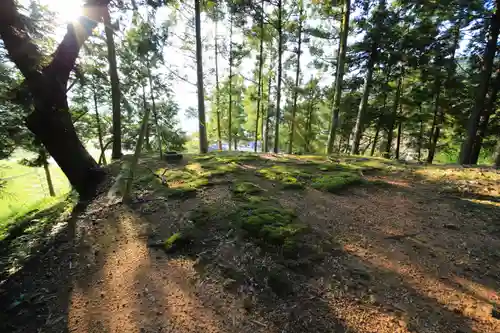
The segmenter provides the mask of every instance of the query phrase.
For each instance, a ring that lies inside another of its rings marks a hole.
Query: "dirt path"
[[[229,210],[233,204],[229,185],[217,185],[200,190],[196,197],[183,200],[152,200],[126,207],[120,204],[107,207],[103,199],[97,200],[73,221],[65,237],[35,264],[12,278],[0,298],[6,309],[0,332],[320,332],[485,333],[500,333],[500,320],[493,318],[491,302],[500,302],[500,243],[498,206],[487,210],[461,200],[442,197],[433,188],[403,179],[391,179],[392,186],[383,188],[367,187],[355,188],[337,195],[321,192],[308,188],[302,191],[282,191],[258,178],[254,178],[283,206],[295,210],[299,218],[325,239],[340,244],[328,252],[312,273],[289,275],[283,283],[290,283],[292,292],[279,296],[263,286],[270,280],[258,281],[262,268],[273,271],[277,265],[255,245],[209,227],[204,250],[190,255],[174,256],[148,246],[155,239],[162,239],[190,223],[189,213],[204,206],[216,211]],[[248,177],[254,177],[250,169]]]

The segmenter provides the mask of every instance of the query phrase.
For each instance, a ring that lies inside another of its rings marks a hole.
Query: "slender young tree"
[[[112,159],[118,159],[122,157],[121,144],[121,112],[120,107],[121,93],[119,85],[119,79],[117,67],[115,44],[114,42],[113,31],[110,18],[109,9],[102,18],[105,26],[105,30],[109,67],[109,73],[111,84],[112,106],[113,134]]]
[[[197,75],[198,114],[199,126],[199,143],[200,153],[208,153],[208,146],[206,126],[205,108],[204,99],[203,69],[202,51],[201,20],[201,6],[200,4],[201,0],[195,0],[195,19],[196,41],[196,53]]]
[[[264,0],[261,0],[261,10],[259,16],[260,41],[259,50],[259,59],[258,82],[258,91],[257,104],[256,117],[255,132],[254,147],[254,151],[257,152],[258,135],[259,127],[259,118],[261,106],[262,92],[262,80],[263,56],[264,32]]]
[[[222,150],[221,126],[220,118],[220,93],[219,80],[218,57],[218,18],[215,18],[215,30],[214,34],[215,36],[214,40],[215,60],[215,68],[216,90],[216,107],[217,127],[218,149]]]
[[[283,44],[282,13],[283,7],[282,0],[278,0],[278,20],[277,24],[278,40],[278,64],[277,81],[276,104],[275,126],[274,141],[274,153],[279,153],[279,144],[280,110],[281,89],[282,81],[282,66]]]
[[[298,4],[299,8],[299,18],[298,29],[297,58],[295,78],[295,84],[293,94],[293,101],[290,130],[289,138],[288,153],[291,154],[293,150],[293,144],[295,129],[296,118],[297,108],[297,103],[299,87],[300,73],[300,64],[302,41],[302,35],[304,16],[304,8],[303,1],[299,0]]]

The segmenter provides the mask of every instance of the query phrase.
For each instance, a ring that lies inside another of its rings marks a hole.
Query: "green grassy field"
[[[70,188],[68,181],[60,169],[56,164],[51,164],[50,169],[54,187],[56,193],[56,197],[50,197],[47,182],[43,168],[34,168],[21,165],[15,161],[0,161],[0,178],[4,180],[4,184],[0,191],[0,228],[11,220],[15,220],[17,216],[21,216],[34,209],[42,210],[61,200],[69,192]]]

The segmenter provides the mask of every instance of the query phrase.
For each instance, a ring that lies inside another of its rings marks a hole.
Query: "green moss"
[[[177,232],[172,235],[164,242],[163,246],[165,251],[169,253],[175,252],[181,250],[185,248],[192,242],[192,237],[188,234],[190,233],[182,232]]]
[[[352,172],[336,172],[338,173],[325,175],[318,177],[314,178],[312,182],[312,187],[324,191],[331,192],[335,192],[351,185],[361,183],[362,179],[360,175],[356,173]]]
[[[297,178],[290,176],[285,176],[281,181],[283,184],[283,188],[286,189],[302,189],[305,187],[304,184],[298,181]]]
[[[249,182],[238,182],[240,183],[236,183],[233,187],[232,190],[235,194],[242,195],[249,195],[261,193],[263,189],[257,185]]]
[[[346,164],[340,163],[323,163],[318,165],[318,169],[321,171],[327,172],[328,171],[347,171],[351,170],[356,169]]]
[[[227,164],[222,164],[218,162],[211,162],[203,165],[203,170],[205,170],[202,174],[202,175],[207,177],[218,176],[224,175],[229,173],[233,173],[239,170],[239,166],[235,162],[225,163]]]
[[[246,205],[241,208],[235,215],[235,221],[237,221],[242,229],[246,231],[249,236],[255,239],[262,244],[273,245],[296,244],[297,240],[296,237],[303,233],[308,227],[298,222],[294,214],[288,210],[273,206],[265,205],[260,204]]]

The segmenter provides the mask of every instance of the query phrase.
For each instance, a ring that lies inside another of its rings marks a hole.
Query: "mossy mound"
[[[362,178],[359,174],[352,172],[338,172],[334,174],[323,175],[312,180],[311,186],[316,189],[328,192],[336,192],[347,187],[351,185],[358,184],[362,182]]]
[[[238,195],[252,195],[261,193],[263,190],[261,187],[253,183],[249,182],[239,182],[233,185],[232,192]]]
[[[257,240],[262,244],[279,245],[293,251],[297,247],[298,237],[307,230],[306,226],[298,222],[295,215],[291,211],[278,207],[259,204],[241,206],[241,208],[234,214],[235,219],[243,230],[251,237]]]
[[[283,188],[288,189],[299,189],[304,188],[303,181],[306,181],[312,178],[312,174],[296,165],[277,165],[267,168],[263,168],[257,171],[257,175],[261,176],[269,180],[277,181],[283,184]]]

